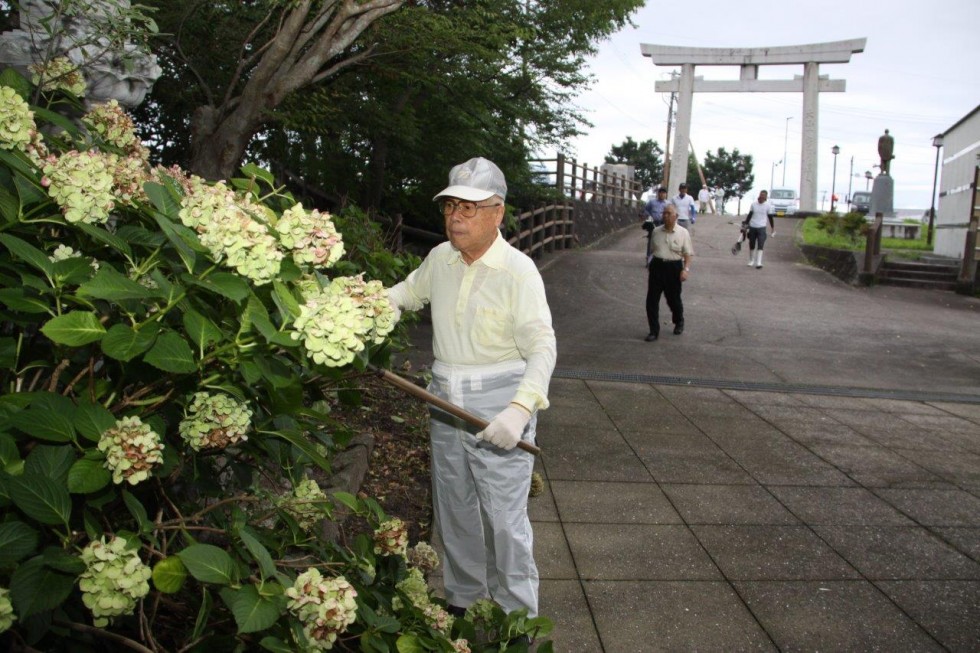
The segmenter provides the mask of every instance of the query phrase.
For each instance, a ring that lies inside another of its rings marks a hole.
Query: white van
[[[769,202],[773,207],[776,216],[794,215],[798,209],[798,197],[795,189],[787,188],[773,188],[769,195]]]

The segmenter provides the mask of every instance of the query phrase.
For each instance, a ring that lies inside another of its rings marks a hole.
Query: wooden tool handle
[[[464,410],[458,406],[435,395],[402,377],[386,370],[370,366],[373,371],[380,377],[410,394],[454,416],[459,418],[477,428],[483,430],[488,426],[489,422]],[[536,456],[541,454],[540,448],[523,440],[519,440],[517,447]]]

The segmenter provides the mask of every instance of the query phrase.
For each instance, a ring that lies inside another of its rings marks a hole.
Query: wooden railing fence
[[[516,229],[512,233],[508,229],[507,240],[511,245],[533,258],[547,252],[569,248],[575,244],[574,223],[570,202],[548,204],[522,213],[516,216]]]
[[[638,198],[645,190],[640,182],[615,173],[611,173],[594,166],[590,168],[587,164],[579,164],[575,158],[568,158],[559,153],[555,159],[531,159],[529,163],[544,166],[537,172],[540,182],[554,186],[564,197],[613,206],[635,207],[643,204]]]

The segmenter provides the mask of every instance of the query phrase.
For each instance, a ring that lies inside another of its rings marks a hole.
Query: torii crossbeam
[[[844,92],[846,84],[844,80],[834,80],[819,76],[820,63],[849,63],[852,54],[864,51],[867,38],[805,45],[753,48],[707,48],[641,44],[641,53],[658,66],[681,66],[680,78],[655,82],[656,92],[674,92],[678,94],[676,133],[670,165],[669,193],[674,193],[686,176],[693,100],[693,92],[803,92],[803,115],[801,161],[801,211],[816,211],[817,202],[818,122],[818,97],[820,92]],[[696,80],[694,72],[697,65],[737,65],[741,68],[739,80]],[[758,78],[758,66],[763,65],[786,65],[803,64],[803,75],[790,80],[762,80]]]

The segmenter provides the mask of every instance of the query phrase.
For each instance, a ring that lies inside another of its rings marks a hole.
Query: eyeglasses
[[[497,203],[486,205],[480,205],[474,202],[468,201],[461,201],[448,199],[439,201],[440,209],[445,217],[449,217],[458,211],[460,216],[467,219],[475,217],[478,210],[485,208],[490,208],[502,206],[502,203]]]

